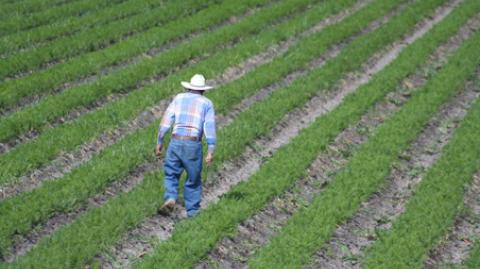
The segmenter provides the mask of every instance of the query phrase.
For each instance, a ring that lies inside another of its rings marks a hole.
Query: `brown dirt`
[[[271,156],[279,147],[288,143],[289,139],[297,135],[300,130],[308,126],[319,116],[331,110],[340,104],[344,96],[353,91],[362,84],[367,82],[370,75],[382,69],[383,65],[390,63],[377,55],[378,63],[367,67],[368,72],[362,72],[367,75],[356,78],[349,77],[347,82],[342,83],[338,90],[313,98],[306,106],[287,115],[272,132],[274,136],[260,139],[239,158],[233,162],[229,163],[215,176],[215,180],[207,182],[204,189],[204,197],[202,205],[205,209],[211,202],[216,202],[221,195],[229,191],[231,187],[248,178],[261,166],[263,158]],[[132,267],[131,261],[148,253],[153,249],[152,243],[168,239],[176,223],[185,217],[183,210],[177,210],[173,217],[167,218],[157,215],[148,219],[126,235],[111,251],[97,258],[105,268],[116,267]],[[389,52],[383,57],[391,57]],[[394,48],[401,45],[397,43]]]
[[[104,196],[101,196],[107,194],[108,196],[108,190],[107,192],[101,195],[100,195],[96,197],[100,197],[97,199],[101,201],[99,202],[95,202],[92,204],[97,205],[101,204],[107,199],[103,199],[103,202],[102,201],[102,197]],[[141,170],[140,175],[142,175],[147,171],[142,171],[142,169],[139,170]],[[58,222],[61,222],[62,220],[62,218],[59,218]],[[152,226],[154,227],[158,227],[158,225],[154,225],[156,226]],[[92,200],[90,201],[95,201],[95,198]],[[22,249],[20,246],[18,249]],[[54,225],[53,223],[52,225]],[[68,221],[67,222],[68,224]],[[20,251],[21,253],[21,250]]]

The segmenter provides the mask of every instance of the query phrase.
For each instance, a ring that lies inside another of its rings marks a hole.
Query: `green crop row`
[[[472,250],[468,258],[465,262],[466,267],[470,269],[476,269],[480,267],[480,240],[476,240],[476,241]],[[477,119],[477,122],[480,122],[480,119]]]
[[[36,249],[26,256],[24,260],[15,265],[21,267],[34,261],[38,263],[44,257],[55,257],[39,264],[60,264],[68,260],[86,260],[94,255],[93,250],[100,251],[99,244],[93,241],[85,242],[86,238],[98,240],[104,244],[110,244],[118,240],[123,232],[134,226],[144,218],[152,214],[161,201],[161,194],[162,184],[160,172],[147,174],[144,181],[130,193],[121,195],[108,202],[103,207],[90,211],[75,222],[50,238],[46,239],[40,243]],[[219,130],[219,140],[217,160],[221,163],[238,155],[244,149],[246,144],[259,136],[267,134],[271,129],[285,114],[308,101],[311,96],[323,89],[324,82],[326,87],[350,70],[357,68],[367,57],[383,46],[380,44],[372,48],[363,45],[363,57],[351,57],[350,53],[342,55],[341,62],[333,64],[329,70],[321,73],[330,75],[328,79],[323,76],[319,75],[319,71],[313,72],[307,77],[295,82],[293,88],[286,88],[273,93],[266,101],[256,104],[237,118],[232,125]],[[153,125],[134,140],[143,141],[155,136],[155,125]],[[88,224],[99,220],[100,215],[103,220],[101,225],[95,225],[95,229],[84,230]],[[122,216],[128,220],[119,225],[112,226],[106,223],[115,223],[115,218]],[[68,255],[75,255],[72,257],[60,256],[56,254],[61,249],[67,250]],[[74,249],[84,243],[89,244],[88,251]],[[383,36],[386,31],[379,31],[374,35],[368,37]],[[78,236],[80,230],[84,231],[84,237]],[[351,48],[359,48],[358,44],[351,44]],[[401,36],[403,31],[396,31],[397,36]],[[387,39],[380,43],[384,44],[392,41]],[[421,14],[422,10],[414,9]],[[89,256],[76,256],[81,254]]]
[[[0,22],[0,35],[9,35],[26,29],[30,29],[37,26],[47,24],[54,23],[56,20],[70,16],[81,16],[81,15],[96,9],[101,9],[126,0],[116,0],[112,1],[104,0],[99,1],[97,0],[81,0],[70,3],[50,8],[42,12],[37,12],[29,14],[19,14],[1,21]]]
[[[19,31],[6,36],[2,37],[0,43],[0,54],[9,54],[20,49],[34,47],[37,43],[49,41],[57,38],[84,30],[93,27],[97,27],[108,22],[128,17],[139,13],[147,9],[155,8],[165,3],[154,0],[142,0],[144,1],[127,0],[127,1],[105,8],[96,7],[96,9],[82,16],[70,16],[51,24],[44,25],[23,31]]]
[[[394,223],[391,230],[381,233],[378,240],[367,253],[364,268],[421,268],[427,253],[446,232],[452,224],[463,203],[464,186],[470,182],[474,173],[480,169],[480,101],[477,101],[464,120],[449,143],[442,152],[442,157],[427,173],[406,206],[405,213],[398,218]],[[480,64],[480,53],[478,49],[480,42],[480,33],[464,45],[462,52],[463,59],[450,63],[451,68],[445,69],[450,74],[445,74],[440,78],[439,83],[433,84],[429,91],[440,96],[444,92],[461,87],[461,81],[457,78],[466,79]],[[417,108],[417,112],[422,108]]]
[[[281,266],[296,267],[308,260],[311,254],[323,244],[334,232],[338,224],[343,222],[353,215],[359,207],[360,203],[381,187],[390,169],[391,164],[398,156],[415,138],[422,129],[428,120],[439,108],[445,102],[452,97],[474,71],[476,66],[480,63],[480,52],[476,48],[480,39],[480,33],[462,45],[445,67],[426,84],[423,89],[413,95],[410,101],[395,115],[381,126],[370,140],[358,150],[346,168],[340,173],[335,178],[325,191],[312,202],[311,206],[295,214],[267,246],[256,253],[256,257],[249,262],[250,268],[268,268]],[[406,260],[418,258],[423,252],[416,242],[420,243],[426,238],[420,238],[418,233],[411,233],[412,229],[423,229],[430,231],[445,215],[439,214],[439,218],[429,218],[432,214],[427,217],[426,211],[430,211],[432,207],[421,210],[424,215],[416,215],[416,217],[428,221],[428,225],[419,227],[417,223],[407,223],[414,226],[406,226],[403,233],[387,241],[379,240],[390,244],[379,244],[376,263],[368,263],[366,267],[396,268],[413,268],[412,264],[398,263],[402,259]],[[448,196],[443,192],[433,203],[443,204],[443,197]],[[448,204],[452,205],[451,200],[445,199]]]
[[[0,182],[3,183],[13,177],[26,173],[47,162],[53,158],[62,150],[71,150],[80,144],[100,134],[104,131],[132,118],[146,108],[167,97],[174,93],[174,89],[178,89],[178,80],[183,79],[177,75],[145,88],[140,91],[133,92],[127,97],[106,105],[93,113],[88,113],[77,120],[46,131],[43,135],[32,141],[18,146],[6,154],[0,156],[0,165],[5,168],[0,173]],[[239,27],[227,27],[222,39],[213,42],[220,42],[248,34],[246,30],[260,29],[256,25],[266,25],[273,20],[292,11],[291,4],[286,2],[267,10],[260,11],[260,19],[253,18],[240,22]],[[262,50],[288,37],[285,33],[277,33],[263,42],[258,42],[255,49],[250,48],[255,44],[254,35],[250,36],[250,41],[249,49],[237,52],[238,56],[234,57],[232,61],[240,60],[241,55],[246,56]],[[283,28],[288,29],[289,33],[296,34],[315,22],[317,18],[321,18],[324,13],[318,15],[311,13],[310,18],[307,22],[300,22],[301,18],[297,18],[296,23],[289,26],[284,23]],[[201,49],[202,44],[212,45],[210,41],[219,36],[215,32],[207,35],[214,38],[205,40],[206,43],[200,42],[191,43],[200,54],[207,51]],[[348,0],[334,4],[330,3],[325,5],[326,9],[337,10],[354,1]],[[195,65],[179,73],[183,76],[187,76],[197,69]],[[182,50],[163,61],[170,64],[180,53],[186,53]],[[165,65],[152,64],[153,69],[165,68]],[[300,5],[295,0],[293,4],[299,9]],[[217,72],[223,69],[214,68]],[[86,92],[77,92],[82,95]],[[227,31],[233,28],[235,31]]]
[[[24,233],[30,230],[32,225],[47,218],[51,214],[61,208],[67,209],[77,205],[93,194],[101,190],[108,182],[124,176],[138,165],[151,157],[151,145],[147,147],[152,136],[151,130],[157,129],[153,123],[147,128],[128,136],[119,143],[110,147],[94,158],[88,163],[66,175],[63,179],[44,183],[42,187],[29,193],[24,193],[0,204],[0,210],[3,216],[11,215],[0,220],[0,232],[2,240],[0,249],[4,250],[11,242],[9,238],[15,233]],[[220,73],[229,66],[265,49],[274,44],[293,35],[300,33],[318,20],[325,17],[332,10],[341,10],[341,8],[334,9],[350,1],[332,1],[327,5],[322,5],[281,24],[261,35],[253,36],[240,46],[219,55],[211,60],[199,63],[196,70],[204,70],[207,76]],[[133,107],[137,106],[139,102],[131,102],[127,104],[119,104],[116,111],[122,112],[121,108]],[[177,77],[170,82],[169,89],[178,88],[178,82],[181,77]],[[31,202],[42,208],[35,209],[25,206]],[[92,121],[92,127],[98,126],[101,122]],[[83,125],[79,125],[76,129],[81,134]],[[130,148],[128,154],[122,153],[126,148]],[[46,203],[37,203],[41,199],[45,199]],[[105,113],[109,120],[112,113]],[[73,187],[82,185],[85,187]]]
[[[130,34],[143,31],[155,26],[160,26],[167,22],[183,16],[187,16],[203,6],[207,6],[211,3],[220,0],[198,1],[189,0],[180,2],[176,1],[169,1],[165,6],[161,6],[121,20],[111,22],[100,27],[88,29],[76,35],[63,37],[57,39],[47,44],[38,46],[33,50],[20,51],[7,56],[0,64],[0,79],[15,75],[21,72],[35,70],[45,64],[56,61],[64,60],[76,55],[101,49],[119,41]],[[192,6],[192,8],[187,8],[187,6]]]
[[[237,16],[245,12],[246,9],[258,6],[262,6],[269,2],[265,0],[263,1],[250,1],[239,4],[238,1],[226,1],[221,6],[214,5],[191,16],[180,18],[161,27],[154,27],[143,33],[137,34],[110,47],[102,50],[93,52],[76,57],[54,66],[53,67],[19,79],[7,81],[0,86],[0,108],[13,108],[23,97],[44,93],[50,93],[56,88],[61,86],[65,82],[77,79],[87,75],[97,73],[107,66],[119,63],[149,50],[163,45],[168,42],[188,35],[194,32],[210,28],[213,25],[226,21],[230,16]],[[191,8],[195,8],[195,3],[192,4]],[[181,4],[186,7],[186,2]]]
[[[0,13],[0,17],[7,19],[15,16],[22,15],[28,15],[29,13],[40,12],[44,11],[46,9],[66,4],[74,1],[64,0],[56,0],[48,1],[40,0],[24,1],[21,0],[17,1],[13,1],[10,3],[6,3],[1,6]],[[4,35],[1,32],[0,35]]]

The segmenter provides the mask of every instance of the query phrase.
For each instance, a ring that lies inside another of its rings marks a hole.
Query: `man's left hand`
[[[206,157],[205,160],[207,165],[211,165],[213,161],[213,153],[209,152]]]

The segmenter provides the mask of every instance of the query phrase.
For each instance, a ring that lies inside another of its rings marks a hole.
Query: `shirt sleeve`
[[[205,117],[204,126],[204,131],[208,147],[208,151],[209,153],[213,153],[216,143],[216,134],[215,117],[215,113],[214,108],[212,103],[209,103],[206,113]]]
[[[158,131],[157,144],[163,144],[163,139],[165,135],[168,131],[175,120],[175,98],[169,105],[163,116],[163,117],[160,123]]]

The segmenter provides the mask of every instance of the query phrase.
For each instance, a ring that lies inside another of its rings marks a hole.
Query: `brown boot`
[[[171,214],[173,212],[176,202],[174,199],[168,199],[168,200],[164,202],[164,203],[160,208],[158,211],[159,214],[167,216]]]

